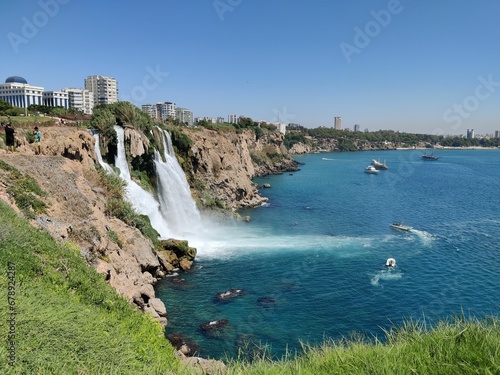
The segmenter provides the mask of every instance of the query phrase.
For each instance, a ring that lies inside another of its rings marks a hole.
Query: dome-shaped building
[[[0,85],[0,99],[6,101],[15,107],[28,108],[31,104],[43,105],[43,96],[44,88],[36,86],[29,85],[25,78],[18,76],[10,76],[4,81],[6,82]]]
[[[13,83],[28,84],[28,83],[23,77],[17,76],[9,76],[5,81],[5,83]]]

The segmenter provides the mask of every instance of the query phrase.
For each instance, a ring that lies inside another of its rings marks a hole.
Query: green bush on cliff
[[[149,316],[139,313],[124,299],[118,296],[113,288],[92,268],[87,265],[77,249],[69,245],[59,245],[47,233],[34,228],[1,201],[0,203],[0,290],[2,294],[0,301],[0,319],[3,323],[0,327],[0,374],[65,374],[179,374],[178,362],[174,357],[174,350],[165,338],[162,327]]]
[[[36,214],[44,213],[47,205],[40,198],[46,197],[46,194],[40,187],[35,179],[28,175],[22,173],[2,160],[0,160],[0,168],[3,172],[8,182],[8,193],[11,194],[15,201],[17,206],[27,218],[34,218]]]
[[[170,132],[172,143],[176,150],[176,153],[186,156],[191,148],[193,143],[193,142],[189,136],[182,132],[182,130],[178,128],[171,128]]]

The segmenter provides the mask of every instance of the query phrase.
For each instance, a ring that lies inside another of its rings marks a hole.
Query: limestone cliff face
[[[250,180],[254,177],[280,173],[290,170],[298,170],[297,165],[289,156],[283,145],[283,135],[278,133],[266,134],[257,140],[254,132],[249,130],[238,134],[234,132],[221,133],[207,129],[182,129],[193,141],[188,169],[188,173],[199,183],[203,185],[217,202],[223,202],[224,207],[237,208],[258,206],[267,200],[261,197],[255,184]],[[206,199],[200,195],[201,200]]]
[[[34,155],[34,145],[28,143],[25,135],[29,130],[16,129],[19,146],[15,154],[5,154],[4,150],[0,150],[0,158],[23,173],[32,176],[47,194],[43,199],[48,207],[46,213],[35,217],[32,224],[48,231],[58,242],[71,241],[79,246],[82,254],[89,264],[93,265],[121,295],[137,305],[143,311],[148,312],[162,324],[166,325],[166,309],[162,301],[156,298],[153,284],[168,271],[161,262],[150,240],[144,237],[139,230],[107,214],[106,204],[107,192],[97,171],[93,137],[88,131],[69,127],[61,127],[47,128],[42,129],[42,155]],[[17,210],[14,201],[7,191],[10,183],[4,171],[0,170],[0,198]]]

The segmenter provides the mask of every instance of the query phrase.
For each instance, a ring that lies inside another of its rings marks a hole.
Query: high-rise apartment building
[[[176,114],[175,107],[176,109],[176,104],[172,102],[161,102],[163,103],[158,103],[156,104],[157,116],[163,120],[167,120],[170,116],[171,119],[176,119]]]
[[[359,124],[355,124],[354,127],[354,132],[359,132],[361,131],[360,126]]]
[[[341,117],[337,116],[338,117],[334,117],[334,129],[338,130],[342,130],[342,122]]]
[[[233,124],[237,124],[238,122],[238,118],[236,114],[229,114],[228,117],[228,123]]]
[[[85,114],[91,115],[94,105],[94,97],[93,92],[86,89],[78,88],[66,88],[61,91],[68,93],[69,108],[80,110]]]
[[[141,107],[142,110],[149,114],[150,117],[154,119],[157,119],[157,109],[156,104],[143,104]]]
[[[500,138],[500,130],[496,130],[495,133],[495,138]]]
[[[109,77],[95,75],[93,76],[88,76],[85,80],[85,89],[91,91],[94,96],[94,105],[105,104],[109,104],[114,103],[118,101],[118,87],[116,79]]]
[[[186,124],[189,126],[193,126],[193,112],[185,108],[181,108],[179,107],[175,109],[176,119],[181,122],[179,123]]]
[[[475,134],[474,129],[467,129],[467,139],[473,139],[475,138]]]

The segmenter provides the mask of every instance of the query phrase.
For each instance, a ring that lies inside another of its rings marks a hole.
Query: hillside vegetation
[[[165,338],[162,327],[148,315],[140,314],[110,286],[105,282],[104,278],[87,265],[77,249],[68,244],[62,245],[55,242],[49,234],[34,228],[4,203],[0,201],[0,215],[2,219],[0,226],[0,314],[2,343],[0,347],[0,373],[8,374],[177,374],[178,363],[174,356],[174,350]]]

